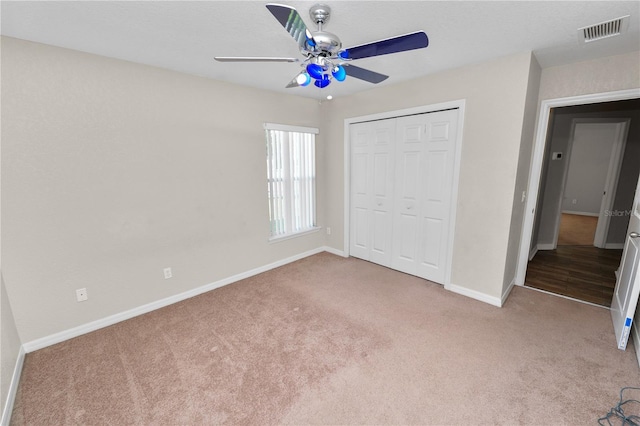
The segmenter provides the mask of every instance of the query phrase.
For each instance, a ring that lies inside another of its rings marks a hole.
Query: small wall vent
[[[626,16],[578,29],[579,37],[582,42],[586,43],[620,35],[627,30],[630,15],[626,15]]]

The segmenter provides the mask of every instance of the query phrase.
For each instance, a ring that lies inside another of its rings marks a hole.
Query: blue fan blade
[[[388,76],[349,64],[342,64],[342,66],[345,70],[348,76],[356,78],[376,84],[380,83],[388,78]]]
[[[308,28],[298,13],[295,8],[289,6],[271,3],[266,5],[267,8],[293,38],[297,42],[299,46],[303,47],[307,39]]]
[[[387,39],[363,45],[353,47],[346,49],[348,55],[348,59],[358,59],[395,53],[427,47],[429,43],[428,36],[422,31]]]

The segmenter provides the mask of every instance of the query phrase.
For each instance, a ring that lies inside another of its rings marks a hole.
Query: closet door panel
[[[389,186],[389,153],[385,152],[381,153],[379,152],[374,154],[374,171],[373,175],[374,191],[375,197],[379,199],[387,199],[392,190]]]
[[[395,178],[393,174],[394,169],[395,123],[394,119],[371,122],[351,125],[352,152],[351,171],[351,238],[350,251],[351,255],[386,266],[390,266],[392,225],[393,192]]]
[[[350,254],[356,257],[369,260],[370,243],[370,229],[369,211],[371,192],[370,184],[367,177],[371,174],[370,167],[370,130],[365,126],[358,124],[351,126],[350,130],[351,150],[351,183],[350,198],[351,202],[350,211]]]
[[[391,233],[390,225],[392,220],[390,210],[391,210],[393,201],[390,197],[393,189],[389,182],[392,176],[389,176],[390,162],[390,154],[388,151],[380,152],[379,147],[384,144],[387,149],[391,141],[385,138],[385,144],[381,143],[377,140],[378,151],[373,154],[373,193],[374,201],[372,209],[372,235],[371,260],[378,263],[388,266],[389,264],[388,259],[391,249],[389,240]]]
[[[421,178],[424,183],[424,189],[421,195],[422,202],[421,219],[422,229],[419,262],[417,266],[417,275],[435,282],[444,283],[446,271],[446,259],[449,235],[448,231],[451,221],[451,197],[453,185],[453,181],[455,150],[455,134],[457,115],[457,110],[424,115],[425,123],[424,166],[421,172]]]
[[[394,164],[395,130],[395,119],[376,121],[370,123],[374,133],[373,156],[373,175],[369,177],[373,187],[373,196],[371,204],[371,212],[372,222],[371,233],[373,241],[370,253],[370,260],[384,266],[390,266],[391,254],[392,218],[394,182],[395,181],[393,174]]]
[[[396,182],[394,204],[392,261],[392,267],[401,271],[411,274],[417,274],[418,252],[418,243],[421,232],[420,216],[422,184],[420,179],[423,157],[424,127],[421,123],[419,116],[397,118],[396,161]]]
[[[398,268],[410,273],[415,273],[415,268],[413,264],[416,260],[415,256],[416,252],[416,231],[418,223],[416,215],[410,214],[403,214],[401,213],[397,222],[398,226],[395,230],[397,237],[397,242],[393,253],[396,258]],[[409,263],[405,263],[401,261],[411,262]]]
[[[443,221],[439,219],[427,217],[422,218],[422,234],[420,237],[421,244],[420,255],[420,262],[422,266],[437,268],[441,266],[441,259],[439,247],[439,244],[433,244],[433,241],[440,242],[442,238],[442,231]]]
[[[373,234],[372,251],[379,255],[383,255],[390,251],[387,241],[389,235],[391,231],[388,226],[389,218],[389,214],[385,212],[374,210],[373,213]]]
[[[352,254],[356,255],[361,251],[365,259],[368,259],[369,243],[369,224],[368,217],[369,215],[367,209],[356,207],[353,216],[354,220],[352,224],[353,230],[352,252],[356,250],[358,251]],[[361,257],[360,255],[355,257]]]

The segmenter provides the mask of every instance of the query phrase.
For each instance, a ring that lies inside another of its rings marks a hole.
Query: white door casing
[[[639,179],[636,189],[632,212],[627,232],[627,236],[623,252],[622,259],[611,305],[611,312],[618,349],[625,350],[628,342],[628,339],[634,316],[640,294],[640,274],[638,271],[640,264],[640,181]]]
[[[629,89],[613,92],[601,93],[545,100],[541,102],[537,122],[528,184],[526,205],[522,227],[515,281],[516,285],[523,286],[525,282],[527,266],[529,260],[530,248],[533,232],[535,216],[538,205],[537,195],[540,187],[541,174],[550,120],[550,113],[553,108],[568,106],[591,104],[595,103],[640,98],[640,89]]]

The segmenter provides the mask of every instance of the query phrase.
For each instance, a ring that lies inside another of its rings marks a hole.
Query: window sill
[[[315,227],[308,230],[303,231],[291,234],[283,235],[284,236],[271,237],[268,239],[269,243],[275,243],[286,240],[306,235],[318,232],[323,228],[321,227]]]

